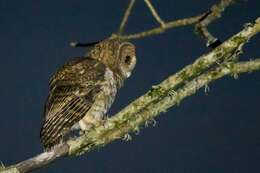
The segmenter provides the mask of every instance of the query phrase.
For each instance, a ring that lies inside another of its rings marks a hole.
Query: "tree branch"
[[[181,19],[175,21],[165,22],[164,27],[158,27],[141,32],[127,35],[124,35],[118,36],[119,38],[127,40],[138,39],[146,37],[163,33],[167,30],[179,27],[190,25],[198,22],[201,18],[205,16],[204,12],[203,14],[202,14],[192,17]]]
[[[208,25],[217,19],[221,17],[221,13],[229,6],[233,4],[236,1],[234,0],[221,0],[220,3],[213,6],[212,6],[210,10],[205,17],[198,22],[195,26],[195,30],[197,34],[201,36],[201,38],[205,40],[207,43],[207,47],[215,48],[216,47],[221,44],[221,41],[212,35],[207,29]]]
[[[158,14],[157,12],[150,1],[151,0],[144,0],[144,1],[151,12],[156,21],[161,25],[161,27],[165,28],[163,27],[165,27],[165,23]]]
[[[260,17],[255,23],[247,25],[243,30],[226,41],[218,47],[207,54],[200,57],[192,64],[187,66],[158,85],[154,86],[145,94],[137,99],[111,118],[106,121],[104,125],[96,128],[84,135],[77,138],[68,140],[67,142],[54,147],[51,151],[45,152],[37,156],[6,168],[0,168],[0,173],[23,173],[28,172],[45,165],[60,157],[72,155],[79,155],[104,146],[109,143],[117,139],[125,138],[125,140],[131,139],[129,133],[134,132],[138,132],[140,128],[152,121],[157,116],[171,107],[179,103],[185,98],[193,94],[202,87],[207,85],[209,83],[226,75],[230,75],[258,70],[260,70],[260,59],[245,62],[233,63],[233,58],[238,57],[243,45],[253,36],[260,32]],[[222,63],[219,65],[219,60]]]
[[[135,1],[136,0],[130,0],[129,4],[125,12],[122,20],[118,31],[118,35],[121,35],[123,32],[126,24],[131,13],[131,11],[134,5]]]
[[[163,21],[155,9],[150,1],[151,0],[144,0],[144,1],[148,7],[151,12],[153,16],[160,25],[160,27],[158,27],[144,31],[141,32],[128,35],[120,35],[119,33],[121,39],[131,40],[132,39],[138,39],[154,35],[160,34],[165,32],[166,30],[184,26],[195,24],[195,30],[197,34],[201,36],[202,39],[206,40],[208,48],[209,47],[214,48],[221,44],[221,41],[220,41],[216,38],[208,31],[207,26],[215,20],[221,17],[221,13],[229,6],[235,2],[235,0],[221,0],[219,4],[213,5],[209,11],[196,16],[167,22]]]
[[[155,116],[156,116],[170,107],[164,107],[164,104],[170,105],[174,105],[171,99],[172,99],[178,102],[189,95],[183,95],[182,98],[178,95],[178,91],[182,91],[183,87],[191,78],[195,78],[204,72],[214,64],[217,65],[216,63],[219,59],[230,60],[230,57],[237,57],[243,46],[249,39],[260,31],[260,20],[257,20],[255,24],[249,25],[240,32],[232,37],[220,46],[209,53],[199,58],[192,64],[187,66],[182,70],[174,75],[171,76],[160,84],[155,86],[145,94],[130,104],[106,122],[104,127],[100,127],[88,133],[88,136],[83,136],[75,140],[68,141],[70,148],[69,156],[71,155],[89,151],[107,144],[114,140],[122,137],[133,131],[138,131],[140,126],[144,124],[145,122],[151,120]],[[203,83],[203,85],[218,78],[215,77],[208,80]],[[216,72],[221,71],[217,69],[210,72],[213,73],[217,76]],[[168,100],[168,102],[161,102],[164,98]],[[231,68],[230,73],[236,70],[232,69]],[[221,69],[225,69],[228,67],[221,67]],[[255,65],[256,69],[257,70],[259,66]],[[192,92],[196,92],[193,89]],[[253,67],[249,70],[251,71]]]

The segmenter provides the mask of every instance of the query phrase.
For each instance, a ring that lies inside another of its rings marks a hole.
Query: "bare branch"
[[[158,27],[145,31],[138,33],[127,35],[118,36],[119,38],[129,40],[134,39],[138,39],[143,38],[149,36],[160,34],[165,32],[166,30],[175,28],[190,25],[196,23],[206,14],[201,14],[193,17],[181,19],[174,21],[166,22],[164,26],[165,27]]]
[[[157,12],[150,1],[151,0],[144,0],[144,1],[151,12],[153,16],[156,20],[161,26],[162,27],[166,26],[165,25],[165,23],[158,14]]]
[[[217,19],[221,17],[221,13],[229,6],[235,2],[235,0],[221,0],[220,3],[213,6],[212,6],[210,10],[204,18],[203,17],[197,25],[196,23],[195,29],[196,33],[202,37],[207,43],[207,47],[215,48],[216,47],[221,44],[221,41],[212,35],[207,29],[208,25]]]
[[[123,32],[126,24],[131,13],[131,11],[134,5],[135,1],[136,0],[130,0],[129,4],[125,12],[122,20],[118,31],[118,35],[121,35]]]
[[[207,26],[215,20],[221,17],[221,13],[229,6],[235,2],[235,0],[221,0],[219,4],[213,5],[209,11],[205,13],[192,17],[181,19],[174,21],[164,22],[160,17],[150,1],[151,0],[144,0],[151,12],[153,16],[160,25],[160,27],[158,27],[144,31],[141,32],[128,35],[120,35],[119,37],[123,39],[127,39],[127,40],[144,38],[145,37],[160,34],[165,32],[166,30],[175,28],[189,25],[196,24],[195,29],[196,33],[200,35],[207,42],[207,46],[210,47],[214,48],[221,44],[221,41],[220,41],[216,38],[208,31]]]

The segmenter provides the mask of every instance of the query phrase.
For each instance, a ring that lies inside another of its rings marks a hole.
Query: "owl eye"
[[[127,55],[126,57],[125,55],[125,61],[124,59],[125,64],[130,65],[131,63],[131,56]]]

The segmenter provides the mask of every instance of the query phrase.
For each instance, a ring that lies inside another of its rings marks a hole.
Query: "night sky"
[[[194,95],[186,99],[178,106],[171,109],[157,118],[157,126],[143,129],[138,136],[134,135],[131,142],[116,141],[100,149],[78,157],[70,157],[61,159],[50,165],[34,172],[43,173],[49,172],[62,173],[182,173],[233,173],[260,172],[260,166],[260,71],[249,74],[239,75],[238,79],[227,77],[209,84],[210,92],[206,94],[203,89]],[[69,48],[69,41],[80,41],[87,42],[100,40],[108,37],[117,30],[123,13],[128,3],[126,0],[99,0],[95,1],[79,0],[59,0],[55,1],[47,0],[0,0],[0,49],[1,53],[0,74],[1,83],[0,88],[0,103],[1,107],[0,124],[0,159],[6,166],[30,157],[42,151],[39,135],[44,103],[48,93],[48,80],[58,67],[71,58],[85,54],[85,50],[81,48]],[[137,54],[138,62],[131,78],[126,81],[125,85],[120,91],[109,113],[110,116],[119,111],[130,102],[145,93],[151,86],[159,83],[170,75],[178,71],[201,55],[210,51],[202,40],[195,35],[192,26],[171,30],[163,34],[139,40],[133,41],[137,48]],[[260,0],[239,0],[238,3],[227,9],[221,19],[210,25],[210,30],[223,41],[243,28],[243,24],[254,21],[260,14]],[[154,5],[163,19],[167,20],[176,19],[192,16],[205,11],[219,0],[206,0],[202,1],[192,0],[154,0]],[[143,1],[138,1],[127,26],[126,32],[131,33],[157,26]],[[260,33],[246,45],[241,60],[260,57]]]

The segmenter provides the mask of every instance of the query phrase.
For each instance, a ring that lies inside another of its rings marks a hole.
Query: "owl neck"
[[[122,87],[125,79],[120,73],[120,72],[116,70],[112,70],[113,72],[114,78],[116,82],[116,85],[118,89]]]

